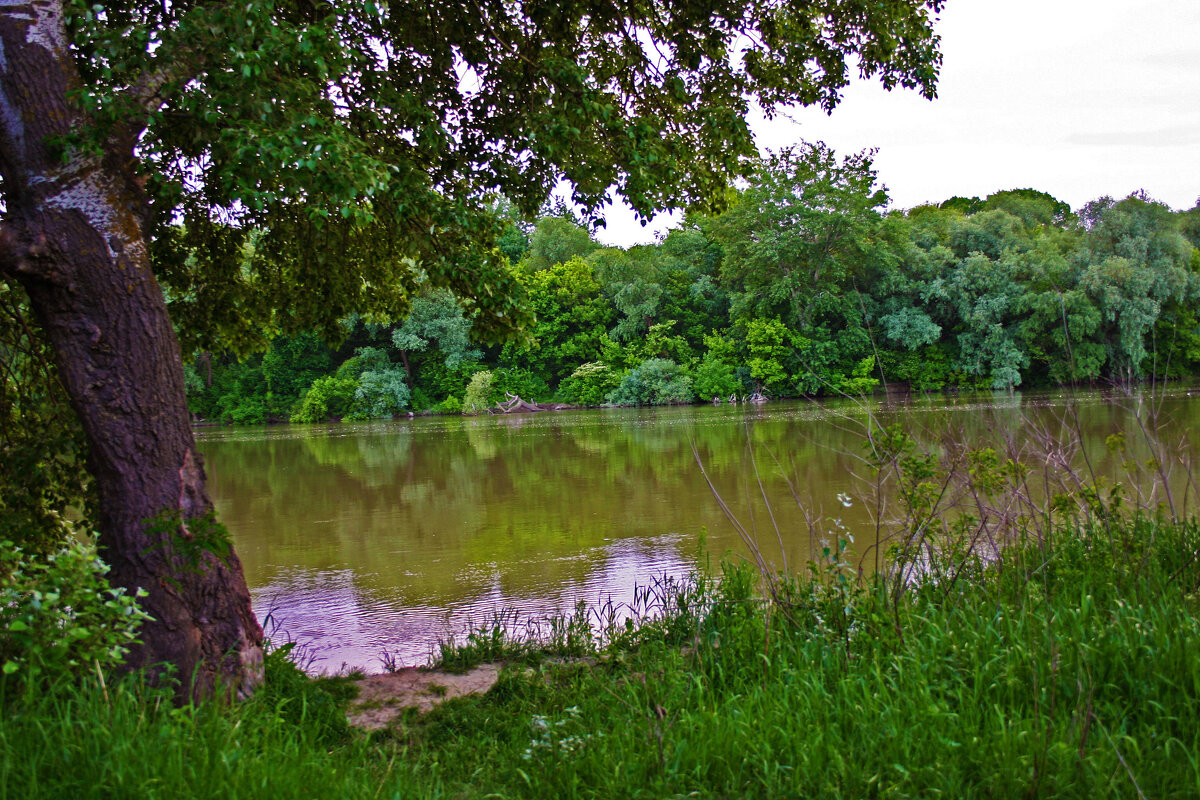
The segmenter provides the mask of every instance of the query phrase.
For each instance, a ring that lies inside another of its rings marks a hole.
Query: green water
[[[382,423],[203,429],[198,433],[218,511],[234,535],[258,613],[275,635],[306,643],[316,657],[313,669],[336,670],[344,665],[378,671],[384,649],[404,663],[424,663],[439,638],[508,609],[535,619],[584,601],[628,603],[635,585],[686,572],[698,562],[702,530],[708,554],[748,554],[747,546],[724,515],[698,464],[771,563],[802,569],[814,547],[840,524],[856,535],[864,569],[871,569],[873,553],[861,543],[874,535],[873,502],[861,456],[865,410],[856,404],[775,403],[766,405],[575,411],[478,418],[432,417]],[[1087,393],[1076,395],[1073,414],[1061,394],[992,395],[872,402],[870,409],[883,422],[899,421],[935,449],[963,440],[978,446],[1039,439],[1039,432],[1078,431],[1093,468],[1112,468],[1103,439],[1119,430],[1136,431],[1135,399]],[[1160,404],[1164,438],[1174,441],[1200,429],[1200,405],[1179,390]]]

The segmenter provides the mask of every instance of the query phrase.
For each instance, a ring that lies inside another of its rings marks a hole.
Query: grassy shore
[[[105,683],[97,676],[64,676],[51,688],[5,684],[0,732],[0,798],[49,797],[498,797],[1087,797],[1200,797],[1200,528],[1140,518],[1007,549],[1002,559],[894,595],[883,581],[852,582],[832,566],[779,585],[770,604],[757,595],[758,577],[746,567],[726,564],[717,577],[662,589],[660,615],[633,625],[614,624],[603,636],[565,620],[545,648],[513,640],[503,630],[483,631],[446,657],[452,667],[500,655],[509,659],[498,684],[486,695],[450,701],[424,716],[410,715],[389,731],[368,735],[348,729],[342,713],[351,690],[346,680],[309,680],[279,652],[269,659],[267,687],[246,704],[176,708],[165,693],[129,679]]]

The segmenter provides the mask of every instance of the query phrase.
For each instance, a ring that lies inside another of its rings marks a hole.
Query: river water
[[[233,534],[259,616],[273,636],[306,644],[316,672],[355,668],[379,672],[384,651],[404,664],[425,663],[439,639],[513,610],[531,619],[570,609],[579,601],[629,603],[635,586],[692,570],[702,559],[749,555],[748,546],[720,508],[718,494],[772,565],[801,570],[820,540],[841,530],[862,534],[874,530],[870,471],[861,459],[867,414],[885,424],[897,422],[935,450],[959,442],[996,447],[1064,432],[1081,442],[1089,468],[1103,471],[1146,453],[1110,454],[1104,439],[1122,430],[1138,445],[1138,421],[1157,424],[1171,445],[1200,431],[1200,405],[1181,389],[1152,402],[1121,394],[998,394],[852,402],[589,410],[474,418],[436,417],[373,423],[201,429],[198,434],[218,512]]]

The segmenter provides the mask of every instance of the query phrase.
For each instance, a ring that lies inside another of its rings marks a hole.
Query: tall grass
[[[1200,796],[1200,608],[1200,527],[1142,517],[1111,527],[1093,527],[1010,549],[1004,570],[985,565],[969,580],[915,584],[896,605],[885,577],[844,585],[819,577],[779,580],[789,613],[762,598],[752,567],[728,562],[702,593],[676,593],[670,624],[634,626],[640,633],[622,647],[594,644],[587,660],[534,657],[532,647],[505,668],[496,687],[484,697],[458,699],[371,737],[347,731],[340,713],[345,684],[312,681],[274,655],[265,690],[245,704],[174,708],[168,694],[128,679],[111,685],[90,677],[41,695],[4,698],[5,715],[0,727],[0,797],[777,797],[1193,797]]]
[[[277,796],[349,797],[361,793],[361,788],[372,783],[377,755],[349,731],[342,708],[350,693],[344,682],[311,680],[287,660],[286,649],[267,656],[267,685],[250,701],[233,705],[215,701],[198,706],[176,707],[171,689],[150,687],[136,675],[107,681],[103,675],[61,676],[59,686],[34,692],[27,686],[5,683],[0,731],[0,798],[240,797]]]

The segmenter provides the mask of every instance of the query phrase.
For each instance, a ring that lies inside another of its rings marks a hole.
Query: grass
[[[307,679],[278,652],[269,659],[267,687],[246,704],[175,708],[164,693],[129,679],[106,685],[89,676],[36,692],[7,684],[0,727],[0,797],[346,797],[350,798],[617,797],[1200,797],[1200,527],[1141,516],[1010,547],[1001,563],[978,564],[952,581],[925,581],[896,598],[884,577],[866,582],[840,580],[837,565],[819,567],[815,578],[782,580],[767,603],[758,593],[759,579],[746,565],[725,564],[718,579],[659,587],[655,613],[626,622],[610,615],[608,628],[562,619],[540,651],[528,629],[492,625],[443,657],[460,668],[497,653],[511,659],[486,696],[450,700],[423,717],[408,715],[395,728],[369,736],[348,730],[340,713],[348,693],[346,682]]]

